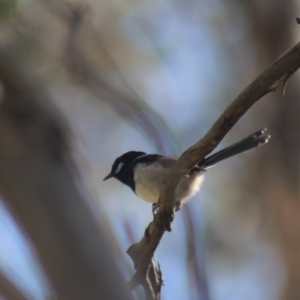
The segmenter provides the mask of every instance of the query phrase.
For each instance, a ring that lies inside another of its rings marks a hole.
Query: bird
[[[126,185],[140,198],[153,204],[152,209],[153,213],[159,206],[158,202],[163,181],[168,171],[176,162],[176,158],[155,154],[150,154],[140,151],[129,151],[115,159],[110,172],[103,180],[104,181],[110,178],[114,178]],[[203,181],[206,170],[212,167],[216,164],[226,159],[266,144],[269,140],[271,136],[266,134],[267,128],[256,132],[250,135],[238,142],[199,161],[181,181],[176,190],[175,197],[175,210],[178,211],[182,205],[189,201],[199,190]]]

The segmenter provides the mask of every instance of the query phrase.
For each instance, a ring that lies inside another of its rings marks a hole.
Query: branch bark
[[[156,249],[165,231],[171,231],[171,223],[174,218],[174,201],[176,188],[184,176],[202,159],[216,147],[230,130],[237,122],[251,107],[254,104],[265,95],[281,86],[285,87],[285,85],[290,76],[300,67],[300,42],[281,56],[268,68],[264,71],[234,100],[213,125],[206,135],[182,154],[174,166],[169,172],[164,181],[160,196],[160,207],[152,222],[149,225],[142,239],[128,249],[128,253],[134,262],[135,269],[139,272],[145,272],[150,265]],[[154,297],[153,299],[159,299]]]

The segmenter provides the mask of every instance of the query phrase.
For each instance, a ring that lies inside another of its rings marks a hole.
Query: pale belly
[[[160,168],[159,172],[155,171],[153,166],[147,168],[143,168],[135,172],[135,183],[136,181],[135,191],[138,197],[148,202],[154,203],[158,201],[162,184],[164,178],[166,173]],[[198,192],[200,188],[204,178],[202,173],[198,172],[194,172],[188,177],[183,178],[177,190],[176,195],[176,201],[180,201],[182,203],[186,202]],[[159,176],[156,175],[159,174]]]

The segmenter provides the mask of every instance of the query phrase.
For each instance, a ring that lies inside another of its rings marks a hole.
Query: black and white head
[[[144,152],[138,151],[131,151],[122,155],[115,160],[112,166],[111,172],[102,180],[104,181],[110,178],[115,178],[132,188],[134,191],[135,184],[133,178],[134,174],[133,173],[133,168],[138,159],[146,156],[148,155]]]
[[[115,178],[124,184],[128,186],[135,192],[135,187],[136,183],[134,180],[134,174],[137,166],[147,166],[152,164],[158,161],[162,156],[155,154],[146,154],[145,152],[137,151],[131,151],[124,154],[117,158],[113,164],[111,171],[103,180],[104,181],[110,178]]]

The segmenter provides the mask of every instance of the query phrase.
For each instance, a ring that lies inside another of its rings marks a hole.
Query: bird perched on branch
[[[111,172],[105,177],[103,181],[113,177],[117,179],[124,184],[130,187],[137,196],[144,200],[153,204],[153,210],[157,209],[157,203],[159,199],[162,183],[168,171],[175,163],[177,159],[156,154],[149,154],[139,151],[131,151],[122,155],[116,159],[112,166]],[[256,148],[267,143],[271,136],[266,134],[266,129],[254,133],[242,140],[222,150],[203,159],[196,165],[189,172],[181,181],[176,191],[176,210],[180,209],[181,205],[190,200],[200,188],[203,180],[203,175],[206,170],[219,162],[231,157]]]

